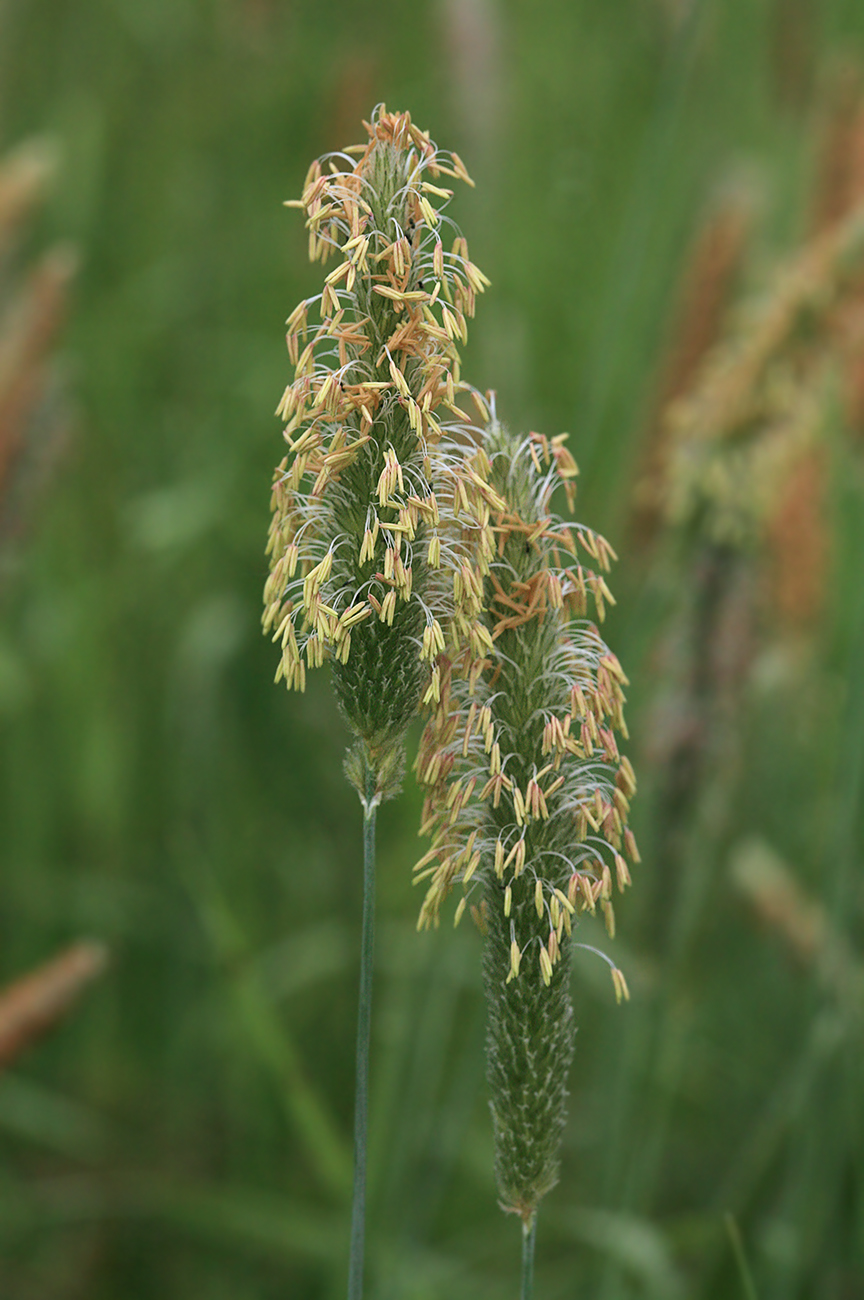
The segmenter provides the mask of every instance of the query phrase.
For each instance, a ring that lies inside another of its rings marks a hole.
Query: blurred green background
[[[861,453],[837,406],[830,420],[829,569],[821,615],[791,652],[765,617],[733,703],[717,718],[708,689],[706,750],[684,791],[672,787],[654,732],[675,675],[661,653],[693,571],[686,537],[647,554],[628,523],[642,444],[652,420],[687,250],[713,197],[731,176],[745,176],[760,212],[745,275],[755,285],[808,234],[825,103],[839,69],[864,58],[864,8],[850,0],[441,0],[370,5],[286,0],[6,0],[0,9],[0,140],[5,151],[36,134],[52,138],[60,160],[54,185],[21,250],[21,262],[69,240],[81,259],[58,355],[72,433],[4,557],[0,639],[0,979],[10,982],[83,935],[107,943],[111,965],[69,1020],[0,1075],[0,1295],[5,1300],[305,1300],[344,1292],[360,902],[360,812],[340,768],[346,737],[322,672],[301,698],[274,687],[275,651],[258,633],[271,468],[283,452],[275,408],[289,375],[283,319],[317,285],[299,215],[285,210],[316,154],[362,139],[361,121],[381,99],[460,152],[478,185],[451,207],[493,289],[480,301],[463,372],[520,427],[569,432],[582,471],[578,512],[619,550],[608,638],[631,676],[630,752],[644,788],[633,810],[644,861],[619,912],[619,938],[600,942],[627,972],[633,1001],[616,1009],[605,967],[578,953],[573,988],[579,1025],[562,1180],[539,1216],[537,1295],[545,1300],[860,1300],[864,1295],[864,1016],[853,986],[864,959],[861,810],[864,769],[864,503]],[[372,1087],[369,1300],[503,1299],[517,1294],[518,1231],[497,1209],[484,1078],[479,936],[467,925],[417,937],[411,877],[419,799],[411,784],[382,814]],[[795,953],[783,923],[762,924],[728,868],[778,858],[817,908],[828,957]]]

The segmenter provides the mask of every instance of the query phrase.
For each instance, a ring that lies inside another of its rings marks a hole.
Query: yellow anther
[[[617,881],[619,891],[623,891],[626,887],[632,883],[628,867],[625,860],[617,851],[614,856],[615,862]]]
[[[629,1001],[629,991],[626,980],[621,970],[613,966],[611,973],[617,1001],[619,1005],[622,1001]]]
[[[479,850],[472,855],[468,865],[463,876],[463,883],[467,883],[471,878],[479,865],[481,857]]]
[[[555,895],[568,914],[573,914],[576,910],[572,900],[560,889],[556,887],[554,890]]]
[[[494,855],[494,868],[495,874],[499,879],[503,878],[504,864],[504,847],[499,837],[496,841]]]

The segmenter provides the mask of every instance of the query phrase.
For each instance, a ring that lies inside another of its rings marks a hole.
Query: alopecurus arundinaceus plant
[[[629,761],[620,755],[614,732],[626,733],[622,714],[624,674],[593,623],[585,619],[590,596],[600,619],[611,596],[603,576],[613,552],[603,538],[579,525],[564,522],[549,510],[555,486],[563,485],[572,504],[575,465],[561,438],[515,437],[493,418],[483,440],[490,464],[489,483],[504,508],[492,512],[497,551],[484,581],[483,616],[495,648],[478,674],[448,673],[441,699],[425,731],[418,763],[419,778],[428,787],[423,830],[434,833],[433,846],[417,866],[418,877],[431,879],[419,923],[436,925],[442,900],[457,881],[464,886],[456,921],[468,903],[486,937],[484,976],[488,1005],[488,1067],[496,1149],[496,1173],[503,1207],[520,1215],[532,1247],[537,1204],[556,1182],[575,1026],[569,988],[572,922],[578,910],[602,908],[610,934],[614,933],[613,880],[621,890],[630,880],[625,857],[639,858],[627,817],[635,782]],[[628,995],[623,975],[612,966],[617,998]],[[580,548],[596,566],[597,573],[581,564]]]
[[[484,477],[489,462],[464,434],[466,419],[455,403],[461,387],[457,342],[465,341],[477,294],[489,283],[469,259],[466,242],[442,211],[452,193],[439,183],[444,176],[470,181],[457,154],[443,154],[406,113],[388,113],[381,105],[367,125],[368,141],[312,164],[298,206],[306,213],[311,260],[338,259],[320,294],[299,304],[289,318],[288,349],[296,371],[278,406],[290,452],[275,470],[263,626],[282,644],[277,680],[304,691],[307,671],[331,660],[334,690],[356,740],[345,766],[364,806],[364,898],[355,1120],[355,1174],[349,1290],[352,1300],[362,1295],[368,1062],[374,916],[374,836],[376,806],[399,787],[405,733],[422,700],[433,702],[440,697],[439,653],[445,648],[444,623],[480,657],[492,646],[488,631],[478,621],[483,578],[492,549],[489,508],[498,501]]]

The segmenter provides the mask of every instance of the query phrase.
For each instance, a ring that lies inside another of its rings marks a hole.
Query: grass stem
[[[348,1290],[348,1300],[362,1300],[364,1261],[369,1058],[374,942],[375,879],[376,774],[367,762],[366,771],[363,835],[364,863],[360,985],[357,1032],[354,1141],[354,1173]]]
[[[521,1300],[533,1300],[534,1263],[537,1218],[536,1213],[531,1218],[530,1223],[523,1223]]]
[[[725,1224],[739,1273],[747,1300],[759,1300],[746,1257],[742,1237],[737,1223],[732,1213],[726,1213],[724,1217]]]

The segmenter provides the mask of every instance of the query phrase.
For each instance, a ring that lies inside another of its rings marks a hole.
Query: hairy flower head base
[[[477,295],[488,282],[468,258],[467,244],[442,211],[451,196],[442,178],[470,180],[457,154],[442,154],[406,113],[389,113],[381,106],[366,125],[369,141],[312,164],[299,206],[306,213],[311,260],[337,259],[320,294],[299,304],[289,318],[288,348],[296,373],[279,406],[290,451],[274,473],[270,538],[271,571],[265,589],[263,626],[282,644],[277,679],[303,691],[307,671],[331,659],[337,699],[361,744],[359,762],[374,767],[385,785],[400,763],[404,732],[424,693],[433,700],[439,692],[438,653],[445,648],[442,620],[455,628],[477,620],[482,575],[475,558],[484,551],[477,538],[489,525],[482,457],[453,440],[465,418],[454,403],[461,386],[457,342],[465,340]],[[455,508],[465,516],[454,534],[445,515]]]
[[[489,1008],[488,1067],[496,1144],[496,1172],[503,1205],[531,1223],[539,1201],[557,1180],[558,1154],[565,1118],[566,1078],[573,1051],[574,1026],[569,987],[569,955],[573,919],[580,910],[601,908],[610,933],[614,933],[613,882],[621,889],[630,881],[626,858],[639,859],[626,819],[635,785],[631,765],[619,753],[614,730],[626,735],[622,714],[624,674],[593,623],[585,619],[590,596],[600,619],[611,596],[603,576],[613,552],[602,538],[549,512],[553,490],[563,484],[571,503],[576,467],[561,438],[514,437],[492,418],[485,439],[490,485],[503,507],[494,513],[495,554],[484,583],[483,618],[495,650],[466,674],[452,671],[442,656],[442,697],[425,731],[417,771],[428,790],[422,831],[433,834],[433,847],[417,865],[418,878],[430,878],[419,924],[437,924],[443,899],[457,881],[464,886],[456,921],[468,904],[487,937],[484,975]],[[613,967],[616,994],[627,996],[623,975]],[[599,571],[583,566],[582,551]]]

